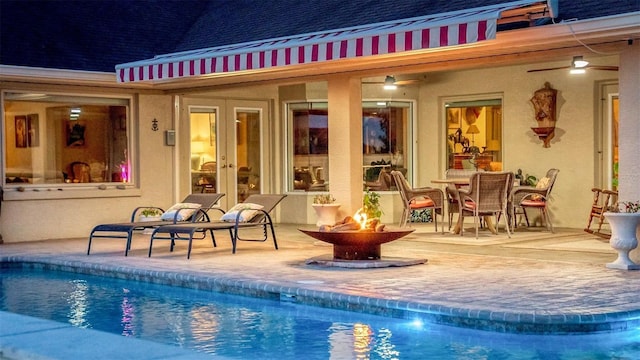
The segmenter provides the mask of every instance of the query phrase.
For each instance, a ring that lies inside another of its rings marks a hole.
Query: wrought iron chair
[[[418,188],[412,188],[401,172],[395,170],[390,173],[402,198],[404,209],[400,223],[400,227],[405,227],[412,212],[427,209],[433,209],[433,218],[435,225],[435,231],[438,232],[437,214],[441,215],[444,224],[444,194],[441,189],[428,187]],[[444,234],[444,226],[442,226],[442,231]]]

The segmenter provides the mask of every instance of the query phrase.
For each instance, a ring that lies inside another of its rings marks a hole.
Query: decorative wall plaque
[[[534,92],[534,94],[530,101],[532,102],[535,112],[535,117],[538,127],[532,127],[532,129],[543,142],[545,148],[550,147],[550,140],[554,137],[554,133],[556,121],[556,102],[557,90],[552,88],[549,82],[545,82],[544,87]]]

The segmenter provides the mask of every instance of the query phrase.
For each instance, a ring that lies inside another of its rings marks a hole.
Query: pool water
[[[3,267],[0,279],[0,310],[72,324],[77,327],[94,329],[177,346],[207,353],[241,359],[418,359],[640,359],[640,331],[604,334],[554,336],[505,334],[418,323],[413,321],[319,308],[277,301],[267,300],[72,273]]]

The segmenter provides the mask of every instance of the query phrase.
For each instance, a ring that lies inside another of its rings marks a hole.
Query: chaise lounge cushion
[[[251,203],[239,203],[234,206],[227,212],[221,217],[221,220],[235,222],[238,215],[240,213],[238,220],[240,222],[249,222],[258,214],[258,210],[264,209],[262,205]]]
[[[193,203],[176,203],[165,212],[162,214],[161,219],[168,221],[173,221],[175,217],[175,221],[184,221],[192,216],[201,206],[201,204]],[[176,212],[178,213],[176,218]]]

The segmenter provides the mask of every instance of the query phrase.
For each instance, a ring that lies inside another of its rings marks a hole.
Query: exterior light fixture
[[[396,90],[397,88],[396,81],[395,77],[391,76],[386,76],[383,88],[386,90]]]
[[[586,72],[586,68],[589,63],[589,62],[584,60],[582,56],[574,56],[572,61],[570,70],[570,74],[583,74]]]

